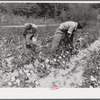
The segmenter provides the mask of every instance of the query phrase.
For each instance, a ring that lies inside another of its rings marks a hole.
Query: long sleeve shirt
[[[66,22],[65,22],[61,24],[60,23],[59,29],[62,30],[68,30],[66,31],[70,34],[73,34],[71,33],[77,29],[77,27],[78,23],[73,21],[68,21]]]

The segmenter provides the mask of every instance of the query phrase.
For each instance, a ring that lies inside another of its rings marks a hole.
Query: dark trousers
[[[71,34],[70,39],[73,44],[73,42],[74,34]]]
[[[69,43],[66,37],[68,36],[68,35],[67,31],[63,32],[59,30],[57,30],[54,35],[53,40],[51,44],[51,51],[52,51],[56,50],[61,42],[62,41],[66,42],[65,43],[65,45],[69,44]],[[74,34],[70,35],[72,36],[69,36],[70,39],[73,44],[73,40]]]

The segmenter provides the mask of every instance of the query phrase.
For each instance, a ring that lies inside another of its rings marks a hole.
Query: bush
[[[92,4],[91,6],[92,8],[96,9],[100,8],[100,4],[96,3],[97,4]]]
[[[13,14],[16,15],[26,16],[28,18],[31,16],[35,16],[33,17],[37,16],[37,14],[39,11],[39,7],[35,4],[16,4],[12,10]]]
[[[9,22],[14,19],[15,21],[17,16],[17,20],[19,20],[19,22],[17,23],[23,22],[23,19],[25,19],[25,21],[30,20],[30,18],[33,19],[31,18],[38,19],[52,19],[58,21],[63,21],[74,20],[72,21],[87,20],[85,21],[95,20],[98,13],[98,9],[94,9],[94,4],[70,4],[64,3],[66,4],[60,3],[24,3],[26,4],[22,3],[18,3],[13,4],[11,3],[6,4],[0,4],[0,8],[1,14],[4,14],[0,16],[4,18],[1,19],[4,19],[7,15],[7,19],[5,19],[8,23]],[[8,19],[9,21],[6,20]],[[22,21],[21,20],[22,18]]]
[[[70,4],[70,8],[69,6],[70,9],[67,11],[61,13],[61,16],[65,22],[65,20],[70,20],[68,19],[76,21],[83,20],[88,20],[86,21],[91,20],[92,20],[96,19],[97,13],[96,11],[92,9],[90,4]]]

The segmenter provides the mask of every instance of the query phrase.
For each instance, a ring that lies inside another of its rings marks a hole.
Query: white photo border
[[[1,88],[0,91],[0,99],[86,99],[84,98],[89,99],[99,99],[100,97],[100,89],[98,88],[93,89],[89,88],[60,88],[56,90],[52,90],[49,88]],[[0,1],[0,3],[100,3],[100,1]]]

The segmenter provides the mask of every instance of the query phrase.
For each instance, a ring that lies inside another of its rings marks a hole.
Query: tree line
[[[17,16],[25,16],[27,19],[31,17],[38,18],[44,17],[45,18],[53,18],[58,20],[59,19],[64,21],[65,20],[81,20],[85,19],[86,20],[90,20],[96,17],[97,12],[100,7],[100,4],[80,4],[76,3],[78,4],[60,3],[1,3],[0,6],[0,12],[6,14],[4,13],[8,14],[6,13],[10,14],[8,15],[13,14]]]

